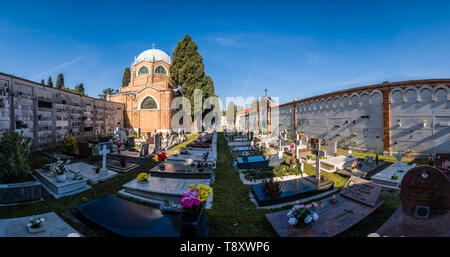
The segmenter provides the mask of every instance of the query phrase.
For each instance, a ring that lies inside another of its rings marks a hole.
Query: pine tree
[[[84,84],[82,83],[77,83],[79,84],[75,85],[73,92],[74,92],[81,95],[85,95],[85,93]]]
[[[50,75],[47,81],[47,86],[49,87],[53,87],[53,84],[51,76]]]
[[[170,76],[172,84],[177,85],[181,85],[181,90],[184,97],[188,98],[191,102],[191,110],[194,110],[194,93],[195,89],[202,89],[202,101],[211,96],[215,96],[214,91],[214,85],[210,76],[206,75],[204,69],[203,58],[197,50],[198,50],[197,44],[193,41],[189,35],[185,35],[183,39],[178,43],[173,53],[172,62],[170,66]]]
[[[45,83],[44,79],[42,79],[40,84],[43,86],[45,86]]]
[[[102,90],[102,93],[98,95],[100,99],[106,100],[107,97],[105,96],[115,94],[116,92],[115,90],[111,88],[107,88],[107,89]]]
[[[130,68],[128,67],[126,67],[124,71],[122,82],[122,88],[127,87],[129,85],[130,81]]]
[[[227,118],[232,112],[233,116],[233,120],[235,123],[236,119],[238,108],[235,104],[234,102],[230,101],[228,104],[226,112],[227,114]]]
[[[60,75],[59,73],[56,81],[55,88],[59,89],[63,89],[65,88],[64,83],[64,77],[62,73]]]

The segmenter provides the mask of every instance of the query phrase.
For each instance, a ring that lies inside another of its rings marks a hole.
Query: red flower
[[[158,161],[163,161],[167,159],[166,153],[165,152],[161,152],[163,153],[156,154],[158,158]]]

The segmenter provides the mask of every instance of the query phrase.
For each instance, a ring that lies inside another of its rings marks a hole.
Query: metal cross
[[[347,210],[348,209],[344,209],[344,212],[341,214],[337,215],[334,219],[338,219],[348,214],[354,214],[353,211],[353,209]]]

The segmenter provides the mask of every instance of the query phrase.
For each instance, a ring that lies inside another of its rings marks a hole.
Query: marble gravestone
[[[79,175],[80,175],[86,178],[92,184],[96,184],[100,182],[108,180],[118,175],[118,173],[107,169],[106,172],[101,173],[103,172],[96,173],[97,166],[91,165],[83,162],[79,162],[77,163],[73,163],[69,165],[68,166],[71,172],[79,171]]]
[[[326,154],[327,156],[336,157],[337,151],[337,141],[333,140],[328,140],[327,143],[326,150]]]
[[[442,171],[430,166],[418,166],[408,171],[408,172],[404,177],[401,184],[401,193],[402,207],[412,211],[417,206],[429,206],[433,210],[439,211],[446,210],[450,210],[450,183],[448,178]]]
[[[431,166],[417,166],[409,171],[404,177],[401,186],[400,196],[402,204],[394,213],[376,232],[379,236],[397,237],[401,236],[412,237],[450,237],[450,182],[448,178],[442,171]]]
[[[346,197],[364,204],[374,207],[381,192],[381,186],[375,184],[369,181],[353,176],[351,176],[344,187],[340,192],[340,194]]]
[[[160,149],[161,147],[161,138],[160,134],[155,134],[154,139],[155,150]]]

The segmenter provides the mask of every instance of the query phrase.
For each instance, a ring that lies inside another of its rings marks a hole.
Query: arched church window
[[[145,98],[141,105],[141,109],[157,109],[157,104],[155,100],[151,97],[147,97],[146,100]]]
[[[138,76],[142,74],[147,74],[149,73],[149,69],[145,66],[143,66],[139,69],[138,74]]]
[[[166,71],[164,67],[163,66],[159,66],[155,69],[155,73],[166,74]]]

